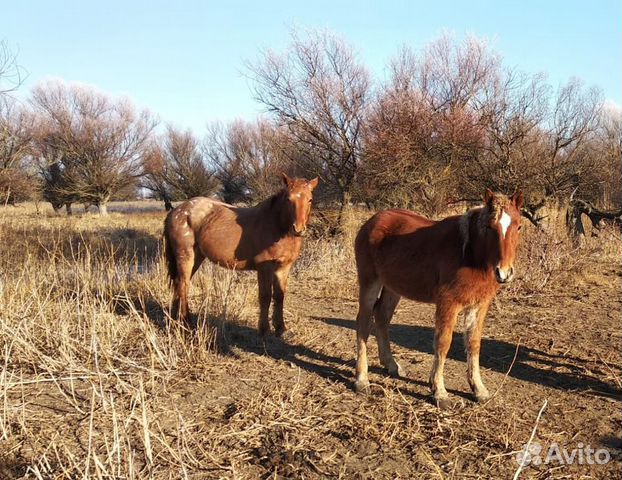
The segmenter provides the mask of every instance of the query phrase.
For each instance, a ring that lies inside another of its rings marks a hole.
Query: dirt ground
[[[543,403],[547,401],[534,438],[546,452],[553,443],[570,450],[584,446],[607,449],[612,459],[607,465],[563,465],[553,460],[548,464],[525,466],[521,478],[619,478],[621,454],[619,371],[621,362],[620,301],[620,269],[611,267],[598,275],[589,275],[554,295],[540,296],[528,302],[508,304],[499,299],[489,313],[482,350],[483,379],[495,398],[481,406],[474,403],[465,376],[465,360],[461,332],[456,332],[446,368],[446,385],[455,402],[451,412],[439,412],[430,402],[427,380],[432,363],[433,307],[402,300],[394,318],[391,333],[396,358],[407,368],[407,378],[389,379],[378,364],[374,338],[370,338],[372,395],[360,396],[352,392],[356,304],[353,298],[326,298],[326,291],[314,296],[314,282],[293,282],[288,302],[289,318],[297,337],[288,345],[272,338],[264,344],[256,342],[254,330],[244,326],[228,326],[228,343],[238,365],[191,394],[190,398],[213,396],[226,403],[223,422],[244,414],[246,402],[293,402],[284,406],[283,415],[293,415],[282,427],[277,420],[262,430],[243,476],[307,478],[511,478],[518,467],[515,454],[527,443]],[[309,433],[316,439],[310,449],[296,450],[296,438]]]
[[[528,295],[499,295],[488,314],[482,346],[482,378],[494,397],[482,406],[474,402],[468,386],[460,323],[455,334],[445,372],[446,386],[454,402],[452,409],[440,412],[430,401],[427,380],[432,364],[433,307],[402,300],[391,325],[393,351],[408,374],[403,378],[389,378],[379,365],[374,336],[369,339],[371,395],[357,395],[353,390],[356,300],[352,269],[329,281],[302,265],[291,279],[286,305],[286,320],[294,335],[286,341],[257,338],[254,278],[251,274],[239,274],[231,281],[249,286],[243,299],[247,306],[218,324],[218,348],[207,348],[197,340],[201,333],[178,338],[162,322],[167,294],[160,266],[152,273],[162,293],[134,300],[136,310],[111,309],[107,300],[97,307],[97,319],[80,320],[87,345],[96,320],[107,326],[82,357],[69,340],[73,332],[57,340],[54,331],[63,329],[62,322],[42,335],[26,337],[40,346],[20,346],[20,335],[10,336],[30,320],[13,312],[2,331],[3,350],[12,352],[0,367],[0,421],[0,478],[379,478],[512,478],[519,467],[516,459],[536,427],[532,445],[539,444],[542,460],[555,444],[569,454],[575,449],[605,449],[611,460],[602,466],[575,452],[573,464],[534,461],[523,468],[519,478],[619,478],[622,458],[620,368],[622,364],[621,265],[598,261],[580,274],[574,274],[554,288]],[[194,311],[204,311],[201,285],[210,281],[215,273],[202,269],[193,285],[191,304]],[[67,358],[84,358],[81,377],[76,366],[48,366],[73,347]],[[42,366],[61,373],[51,380],[36,375]],[[30,372],[19,381],[8,382],[8,371]],[[110,324],[127,333],[109,334]],[[73,312],[58,310],[59,318],[69,318]],[[78,293],[64,293],[68,305]]]

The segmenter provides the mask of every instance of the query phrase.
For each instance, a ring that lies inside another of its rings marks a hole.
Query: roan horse
[[[516,192],[511,198],[486,190],[484,207],[475,208],[460,216],[452,216],[439,221],[433,221],[406,210],[388,210],[377,213],[362,226],[355,241],[355,249],[359,286],[359,309],[357,317],[357,356],[355,389],[360,392],[368,391],[369,387],[366,343],[370,332],[372,313],[375,320],[380,361],[392,375],[403,376],[402,369],[392,356],[388,334],[388,326],[401,296],[417,301],[436,304],[436,314],[434,344],[434,358],[430,381],[433,396],[440,409],[451,406],[444,384],[443,370],[458,315],[465,312],[465,346],[467,353],[467,378],[476,398],[480,402],[489,398],[489,394],[480,377],[479,361],[480,345],[484,320],[490,304],[501,284],[511,281],[514,275],[513,263],[519,239],[520,211],[523,201],[522,192]]]
[[[311,180],[291,178],[282,173],[285,188],[257,205],[249,208],[239,208],[203,197],[192,198],[178,206],[167,215],[164,230],[165,248],[169,275],[174,290],[173,305],[173,315],[181,321],[188,323],[188,291],[191,278],[205,258],[224,267],[239,270],[256,270],[258,274],[259,301],[260,305],[259,333],[263,335],[270,331],[268,316],[271,300],[274,299],[273,323],[276,335],[281,336],[286,330],[283,318],[283,306],[289,270],[299,255],[311,209],[312,193],[318,183],[318,178]]]

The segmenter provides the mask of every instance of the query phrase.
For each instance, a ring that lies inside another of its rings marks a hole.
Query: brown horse
[[[484,321],[488,308],[500,285],[510,281],[514,275],[513,263],[519,239],[520,211],[523,201],[522,192],[517,192],[511,198],[486,190],[484,207],[474,208],[461,216],[452,216],[439,221],[433,221],[406,210],[388,210],[377,213],[362,226],[355,241],[355,248],[359,287],[359,309],[357,317],[357,340],[356,391],[367,391],[369,387],[366,343],[370,332],[372,313],[375,320],[380,361],[390,374],[400,376],[404,373],[391,354],[388,333],[388,326],[397,305],[402,296],[416,301],[436,304],[434,359],[430,380],[432,392],[439,408],[449,407],[448,395],[444,385],[443,370],[458,315],[465,312],[465,345],[467,353],[468,381],[478,401],[487,400],[489,394],[480,377],[479,361],[480,343]]]
[[[166,216],[164,231],[165,247],[169,274],[174,291],[173,315],[182,321],[188,322],[188,291],[191,278],[205,258],[224,267],[239,270],[256,270],[258,274],[259,299],[260,305],[259,332],[263,335],[270,331],[268,316],[271,299],[274,299],[273,324],[277,335],[281,336],[286,329],[283,318],[283,305],[289,271],[299,254],[311,209],[312,193],[318,182],[317,178],[310,180],[290,178],[283,173],[284,189],[254,207],[239,208],[204,197],[196,197],[181,204]]]

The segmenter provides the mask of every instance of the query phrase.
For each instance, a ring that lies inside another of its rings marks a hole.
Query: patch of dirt
[[[271,338],[264,346],[249,346],[253,328],[229,325],[231,346],[252,377],[252,370],[263,372],[253,387],[263,392],[268,403],[278,391],[291,396],[292,403],[283,407],[301,420],[310,415],[318,417],[303,427],[273,426],[257,439],[248,459],[267,477],[273,475],[281,477],[410,478],[511,478],[518,467],[516,457],[530,436],[541,406],[547,402],[534,439],[546,452],[553,444],[570,451],[588,445],[595,449],[607,449],[612,460],[606,465],[588,464],[561,465],[555,462],[524,467],[522,478],[618,478],[620,470],[620,406],[622,394],[620,387],[621,344],[620,337],[620,273],[616,267],[597,273],[592,272],[555,292],[517,300],[498,298],[488,316],[482,348],[482,375],[494,398],[484,405],[475,404],[466,380],[466,366],[460,324],[455,335],[446,368],[446,384],[455,404],[450,412],[439,412],[430,402],[427,381],[432,362],[433,307],[402,300],[392,323],[391,338],[395,355],[408,372],[406,378],[389,378],[379,366],[374,338],[370,338],[370,377],[373,392],[368,396],[357,396],[352,390],[355,350],[355,298],[335,298],[314,302],[304,301],[315,286],[293,279],[287,304],[289,324],[297,335],[290,345]],[[244,414],[244,402],[236,403],[233,417]]]
[[[89,413],[91,393],[78,382],[66,391],[35,384],[12,402],[23,403],[25,417],[41,419],[37,430],[19,444],[0,443],[0,477],[19,477],[35,452],[46,447],[41,442],[62,436],[74,456],[87,451],[92,431],[113,432],[101,442],[114,441],[115,411],[129,411],[126,424],[115,426],[131,438],[134,451],[157,450],[158,444],[177,445],[178,451],[193,452],[182,460],[194,478],[355,478],[359,479],[432,478],[511,478],[518,467],[516,457],[530,437],[543,402],[547,402],[534,439],[546,451],[552,444],[570,450],[587,446],[608,451],[612,459],[607,465],[546,463],[525,466],[521,478],[619,478],[622,456],[620,436],[621,387],[620,272],[618,267],[589,273],[557,290],[517,301],[499,296],[488,315],[482,346],[482,377],[494,398],[482,405],[475,404],[467,383],[465,358],[459,324],[446,367],[446,384],[455,404],[449,412],[440,412],[430,401],[427,379],[432,365],[433,307],[402,300],[392,322],[391,339],[396,357],[407,370],[406,378],[389,378],[379,366],[373,335],[369,343],[371,394],[366,396],[353,393],[356,299],[342,293],[310,300],[318,287],[313,279],[292,278],[286,305],[286,320],[296,336],[288,343],[272,337],[263,341],[257,338],[254,319],[224,325],[224,353],[211,355],[205,363],[179,366],[188,375],[150,382],[145,378],[143,391],[134,398],[122,397]],[[137,465],[145,477],[168,478],[180,469],[176,463],[159,463],[155,454],[152,466]],[[144,437],[141,411],[141,405],[150,406],[151,446]],[[109,393],[123,386],[124,378],[112,378],[98,388]],[[82,406],[82,414],[65,406],[73,401]]]

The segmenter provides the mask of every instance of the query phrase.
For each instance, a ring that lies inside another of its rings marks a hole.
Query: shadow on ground
[[[522,381],[536,383],[543,386],[568,391],[586,391],[593,394],[621,400],[622,392],[618,388],[591,375],[583,373],[586,369],[584,367],[589,361],[579,358],[549,353],[536,349],[520,345],[517,353],[517,344],[491,339],[482,339],[482,345],[480,361],[482,367],[504,374],[508,371],[516,354],[516,360],[508,375]],[[392,324],[390,332],[391,342],[405,348],[432,355],[434,331],[431,327]],[[454,360],[466,362],[462,335],[455,334],[448,357]],[[356,321],[339,318],[311,317],[315,320],[336,326],[356,330]]]
[[[614,386],[595,377],[584,373],[587,360],[555,354],[524,346],[511,343],[492,339],[482,339],[481,366],[505,375],[516,355],[516,359],[509,373],[510,377],[552,388],[569,391],[581,391],[618,400],[622,398],[622,392]],[[233,355],[236,349],[259,355],[266,355],[276,360],[286,362],[350,389],[353,385],[354,375],[354,361],[316,351],[294,340],[288,341],[272,336],[260,337],[256,330],[233,319],[225,322],[216,317],[208,317],[206,328],[216,328],[218,352],[224,355]],[[393,324],[391,328],[391,341],[404,348],[432,355],[434,329],[429,327]],[[166,329],[168,314],[154,299],[132,300],[134,308],[143,313],[159,328]],[[448,358],[458,361],[466,362],[462,335],[455,334]],[[355,330],[355,321],[339,318],[311,317],[315,321],[320,321],[333,326]],[[406,382],[428,389],[428,383],[424,379],[404,378]],[[416,398],[430,402],[429,396],[410,390],[405,392]],[[370,366],[370,371],[381,375],[386,373],[382,368]],[[471,399],[470,393],[458,391],[449,391],[456,395]],[[191,314],[191,323],[196,326],[197,315]]]

